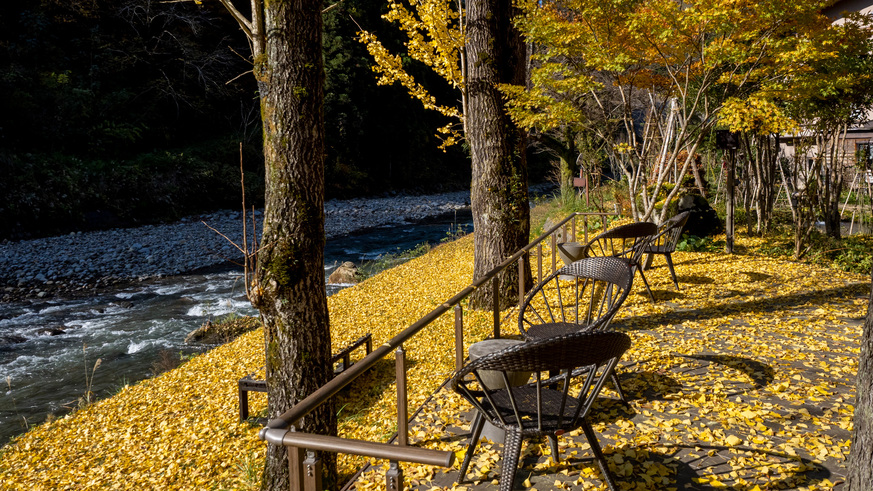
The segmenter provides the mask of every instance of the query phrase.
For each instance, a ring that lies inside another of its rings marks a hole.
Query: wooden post
[[[556,265],[556,239],[555,234],[551,234],[551,257],[552,269],[551,271],[553,272],[557,270]]]
[[[304,476],[304,451],[300,447],[291,446],[286,447],[289,469],[289,488],[292,490],[302,490],[305,481]]]
[[[572,233],[572,241],[577,241],[578,234],[577,233],[577,216],[574,214],[572,221],[572,227],[571,225]]]
[[[389,465],[389,469],[386,473],[386,487],[388,491],[400,491],[403,487],[403,473],[397,461],[390,461]]]
[[[460,370],[463,366],[464,358],[463,331],[463,314],[461,304],[455,306],[454,310],[455,314],[455,366],[456,370]]]
[[[306,457],[303,462],[304,472],[304,491],[323,491],[322,476],[322,463],[316,452],[312,451],[306,451]]]
[[[408,421],[407,398],[406,367],[406,361],[405,352],[401,344],[395,352],[396,379],[397,395],[397,423],[398,445],[403,446],[408,446]]]

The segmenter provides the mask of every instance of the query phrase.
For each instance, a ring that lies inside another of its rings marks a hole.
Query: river
[[[183,341],[186,335],[209,319],[231,313],[250,315],[256,314],[242,294],[241,270],[228,266],[205,273],[171,276],[104,292],[94,297],[74,299],[36,299],[28,302],[0,303],[0,337],[19,337],[25,341],[0,347],[0,372],[4,389],[0,398],[0,444],[46,420],[49,415],[60,416],[74,408],[89,388],[99,398],[108,397],[124,386],[152,376],[153,365],[163,357],[179,357],[206,350],[211,347],[186,345]],[[470,233],[472,218],[468,210],[451,217],[434,219],[422,224],[383,227],[330,240],[325,249],[325,277],[340,263],[351,260],[357,264],[409,250],[422,243],[437,244],[459,228]],[[338,287],[328,286],[328,294],[335,292]]]

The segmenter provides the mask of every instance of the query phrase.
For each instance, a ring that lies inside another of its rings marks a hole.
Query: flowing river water
[[[92,392],[99,398],[108,397],[124,386],[152,376],[153,366],[162,356],[181,356],[207,350],[211,347],[186,345],[183,341],[187,334],[209,319],[231,313],[250,315],[256,314],[242,293],[241,269],[217,268],[207,273],[178,275],[132,285],[87,298],[34,300],[20,303],[0,303],[0,337],[13,336],[27,339],[22,342],[0,347],[0,371],[3,387],[0,398],[0,444],[55,415],[67,414],[86,392],[88,381]],[[342,261],[364,262],[409,250],[424,242],[435,244],[459,229],[470,232],[472,219],[467,210],[453,217],[433,219],[423,224],[382,227],[328,241],[325,252],[325,277]],[[327,294],[337,291],[337,287],[330,285]],[[101,365],[93,369],[98,358]]]

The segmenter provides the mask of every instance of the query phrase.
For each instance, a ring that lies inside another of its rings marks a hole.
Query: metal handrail
[[[474,291],[506,269],[530,251],[578,216],[617,216],[619,213],[589,213],[575,212],[564,219],[455,295],[422,317],[417,321],[383,344],[345,371],[325,384],[278,417],[269,421],[259,433],[259,439],[278,445],[294,446],[314,450],[324,449],[379,458],[386,454],[382,453],[384,444],[372,445],[376,442],[368,442],[337,437],[330,437],[331,447],[324,447],[313,444],[312,440],[301,436],[306,433],[295,432],[292,426],[351,383],[358,377],[395,349],[401,348],[403,343],[411,338],[440,316],[457,305]],[[445,452],[416,448],[416,456],[451,465],[453,458],[446,456],[452,452]],[[420,462],[410,454],[394,453],[388,458],[405,461]],[[555,250],[552,246],[552,262],[555,262]],[[394,447],[410,450],[415,447]],[[499,333],[499,327],[495,326],[495,333]],[[495,322],[499,322],[499,318],[495,315]],[[520,298],[525,293],[520,291]]]

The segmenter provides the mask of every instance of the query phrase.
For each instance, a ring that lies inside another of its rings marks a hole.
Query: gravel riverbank
[[[242,238],[242,212],[226,210],[204,215],[193,215],[174,223],[90,232],[77,232],[68,235],[4,243],[0,245],[0,300],[12,301],[30,297],[44,298],[59,295],[87,294],[99,288],[172,275],[178,275],[224,264],[241,258],[241,253],[227,240],[205,226],[204,222],[238,244]],[[393,224],[414,223],[469,207],[469,191],[461,191],[441,194],[327,201],[325,205],[326,219],[325,224],[327,239],[334,238],[369,228]],[[262,215],[260,210],[255,213],[260,231]]]

